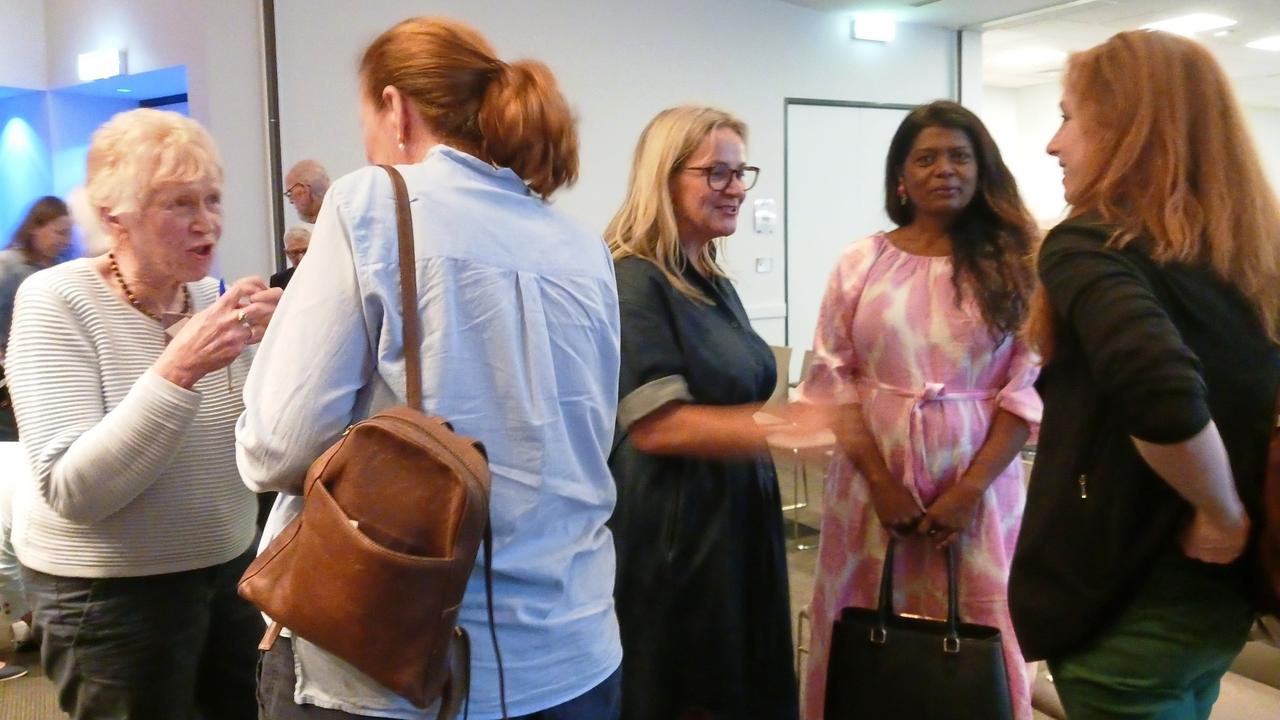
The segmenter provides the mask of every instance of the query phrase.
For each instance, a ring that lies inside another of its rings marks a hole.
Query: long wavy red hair
[[[1229,80],[1207,49],[1193,40],[1163,32],[1133,31],[1117,34],[1104,43],[1069,57],[1063,88],[1076,102],[1075,121],[1081,123],[1090,145],[1078,196],[1071,198],[1073,218],[1090,212],[1117,229],[1109,244],[1119,249],[1141,237],[1154,261],[1186,263],[1205,267],[1237,288],[1251,302],[1270,337],[1280,342],[1280,203],[1266,177]],[[1040,288],[1034,301],[1028,333],[1043,355],[1051,351],[1051,316]]]

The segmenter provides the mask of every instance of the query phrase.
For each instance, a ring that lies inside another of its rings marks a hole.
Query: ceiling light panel
[[[1280,35],[1260,39],[1247,43],[1245,47],[1261,50],[1280,52]]]
[[[1222,16],[1208,13],[1195,13],[1168,19],[1143,25],[1141,29],[1158,30],[1189,36],[1197,33],[1229,27],[1237,24],[1236,20]]]

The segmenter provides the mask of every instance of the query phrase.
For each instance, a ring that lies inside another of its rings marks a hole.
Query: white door
[[[787,104],[786,136],[787,344],[798,351],[811,348],[817,316],[827,280],[840,254],[850,244],[880,230],[893,229],[884,211],[884,181],[885,161],[891,138],[908,111],[894,108]]]

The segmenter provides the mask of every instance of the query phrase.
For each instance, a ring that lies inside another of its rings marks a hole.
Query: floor
[[[0,655],[0,659],[16,664],[25,666],[30,673],[26,676],[0,683],[0,720],[52,720],[65,717],[58,710],[52,685],[43,675],[39,667],[38,653],[28,652],[15,655]]]
[[[784,506],[799,503],[805,506],[784,512],[787,521],[789,574],[793,616],[809,602],[812,592],[816,558],[817,529],[821,510],[821,494],[824,459],[815,459],[805,464],[806,483],[796,484],[793,459],[781,456],[778,460],[780,486]],[[54,720],[65,717],[58,712],[52,686],[40,670],[37,654],[27,653],[16,656],[13,661],[27,666],[30,671],[28,676],[0,684],[0,720]],[[804,487],[807,483],[809,493],[806,501]],[[800,637],[800,643],[807,643],[807,637]],[[796,519],[799,524],[797,534]]]

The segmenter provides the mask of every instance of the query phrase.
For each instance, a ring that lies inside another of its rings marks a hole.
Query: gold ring
[[[247,321],[247,317],[246,313],[244,309],[240,309],[237,313],[236,317],[237,321],[242,324],[249,325]]]

